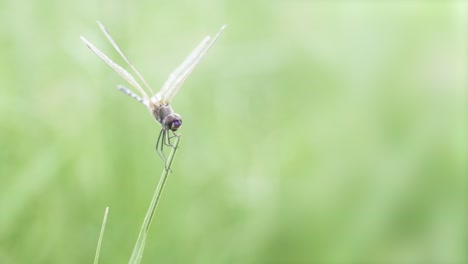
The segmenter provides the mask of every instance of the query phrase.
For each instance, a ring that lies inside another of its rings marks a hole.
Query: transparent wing
[[[98,24],[100,28],[106,37],[115,49],[122,57],[127,63],[135,73],[138,77],[148,89],[150,92],[152,96],[154,93],[151,88],[143,77],[129,60],[124,54],[116,43],[111,36],[107,30],[104,26],[100,21],[97,21]]]
[[[148,100],[148,96],[142,88],[138,83],[133,77],[133,76],[120,66],[114,62],[85,38],[82,36],[80,36],[81,40],[99,57],[106,63],[117,73],[130,84],[135,88],[142,94],[144,98],[142,99]]]
[[[173,87],[176,80],[181,74],[196,57],[204,47],[208,44],[210,37],[208,36],[201,41],[198,45],[189,55],[183,62],[183,63],[176,68],[169,76],[162,87],[155,96],[157,101],[162,100],[165,94]]]
[[[216,41],[226,26],[224,24],[212,40],[210,36],[205,37],[200,43],[189,55],[180,66],[173,71],[159,92],[155,96],[153,99],[158,101],[160,100],[165,103],[169,103],[175,96],[184,82],[201,60],[207,52]]]

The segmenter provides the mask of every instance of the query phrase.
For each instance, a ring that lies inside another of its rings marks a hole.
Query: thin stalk
[[[101,228],[100,235],[98,241],[95,257],[94,262],[94,264],[97,264],[98,262],[101,246],[104,233],[107,219],[109,208],[110,207],[106,207],[104,216]]]
[[[168,158],[156,189],[145,217],[137,240],[131,257],[129,261],[130,264],[134,264],[140,263],[143,253],[147,236],[155,211],[157,207],[164,187],[169,173],[171,170],[172,163],[179,145],[180,140],[180,136],[175,138],[174,146],[171,151]]]

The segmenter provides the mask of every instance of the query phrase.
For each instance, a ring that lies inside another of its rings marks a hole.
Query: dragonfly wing
[[[97,21],[98,24],[101,30],[114,48],[121,56],[131,68],[138,77],[148,89],[151,93],[151,94],[155,94],[154,93],[151,88],[143,77],[125,55],[117,44],[113,39],[110,34],[101,22]],[[142,94],[148,98],[148,95],[142,89]]]
[[[210,37],[206,36],[197,46],[175,70],[170,74],[168,78],[165,82],[163,86],[160,90],[155,96],[157,100],[162,100],[165,96],[169,90],[171,90],[174,85],[174,83],[181,74],[191,63],[205,46],[209,43]]]
[[[99,57],[124,79],[141,93],[146,101],[148,97],[142,88],[138,83],[133,77],[133,76],[120,66],[114,62],[85,38],[82,36],[80,36],[81,40]]]
[[[184,82],[187,78],[193,71],[198,64],[207,52],[216,41],[219,37],[222,32],[225,28],[225,24],[216,35],[212,40],[210,36],[205,37],[186,59],[171,75],[161,90],[160,97],[163,102],[170,102],[175,96]]]

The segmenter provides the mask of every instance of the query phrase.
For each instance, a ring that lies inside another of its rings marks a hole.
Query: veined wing
[[[155,95],[151,88],[143,77],[129,60],[121,50],[119,46],[117,44],[113,39],[107,30],[104,26],[100,21],[97,21],[98,24],[100,28],[106,37],[115,49],[127,63],[138,77],[148,89],[150,91],[151,95]],[[146,99],[148,99],[148,98],[147,94],[143,91],[139,91],[142,92],[145,97],[146,95]]]
[[[82,36],[80,36],[81,40],[99,57],[107,64],[117,73],[131,85],[135,88],[143,95],[143,99],[147,101],[149,100],[148,96],[139,84],[134,78],[133,76],[120,66],[114,62],[85,38]]]
[[[223,25],[217,34],[212,39],[210,36],[206,36],[200,43],[189,55],[180,66],[173,71],[163,86],[160,90],[152,99],[154,101],[161,101],[164,103],[169,103],[175,96],[184,82],[201,60],[207,52],[216,41],[219,37],[223,30],[225,29],[226,25]]]
[[[210,39],[210,37],[206,36],[189,55],[183,62],[182,64],[181,64],[172,72],[171,73],[161,89],[159,90],[154,99],[158,101],[165,99],[163,97],[174,84],[176,80],[187,67],[195,58],[197,54],[199,54],[202,49],[206,46]]]

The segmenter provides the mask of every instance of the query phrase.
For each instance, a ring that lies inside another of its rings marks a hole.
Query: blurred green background
[[[104,209],[111,207],[99,263],[126,263],[130,257],[142,221],[163,166],[154,149],[159,127],[143,107],[117,90],[116,84],[126,84],[79,40],[81,34],[122,65],[122,61],[100,32],[95,20],[103,22],[127,55],[156,90],[160,87],[168,75],[206,34],[215,34],[224,22],[229,26],[183,87],[172,105],[183,118],[181,146],[150,232],[142,263],[316,263],[320,264],[377,263],[410,263],[459,264],[468,262],[467,113],[468,6],[466,1],[225,1],[131,1],[1,0],[0,8],[0,263],[92,263]]]

